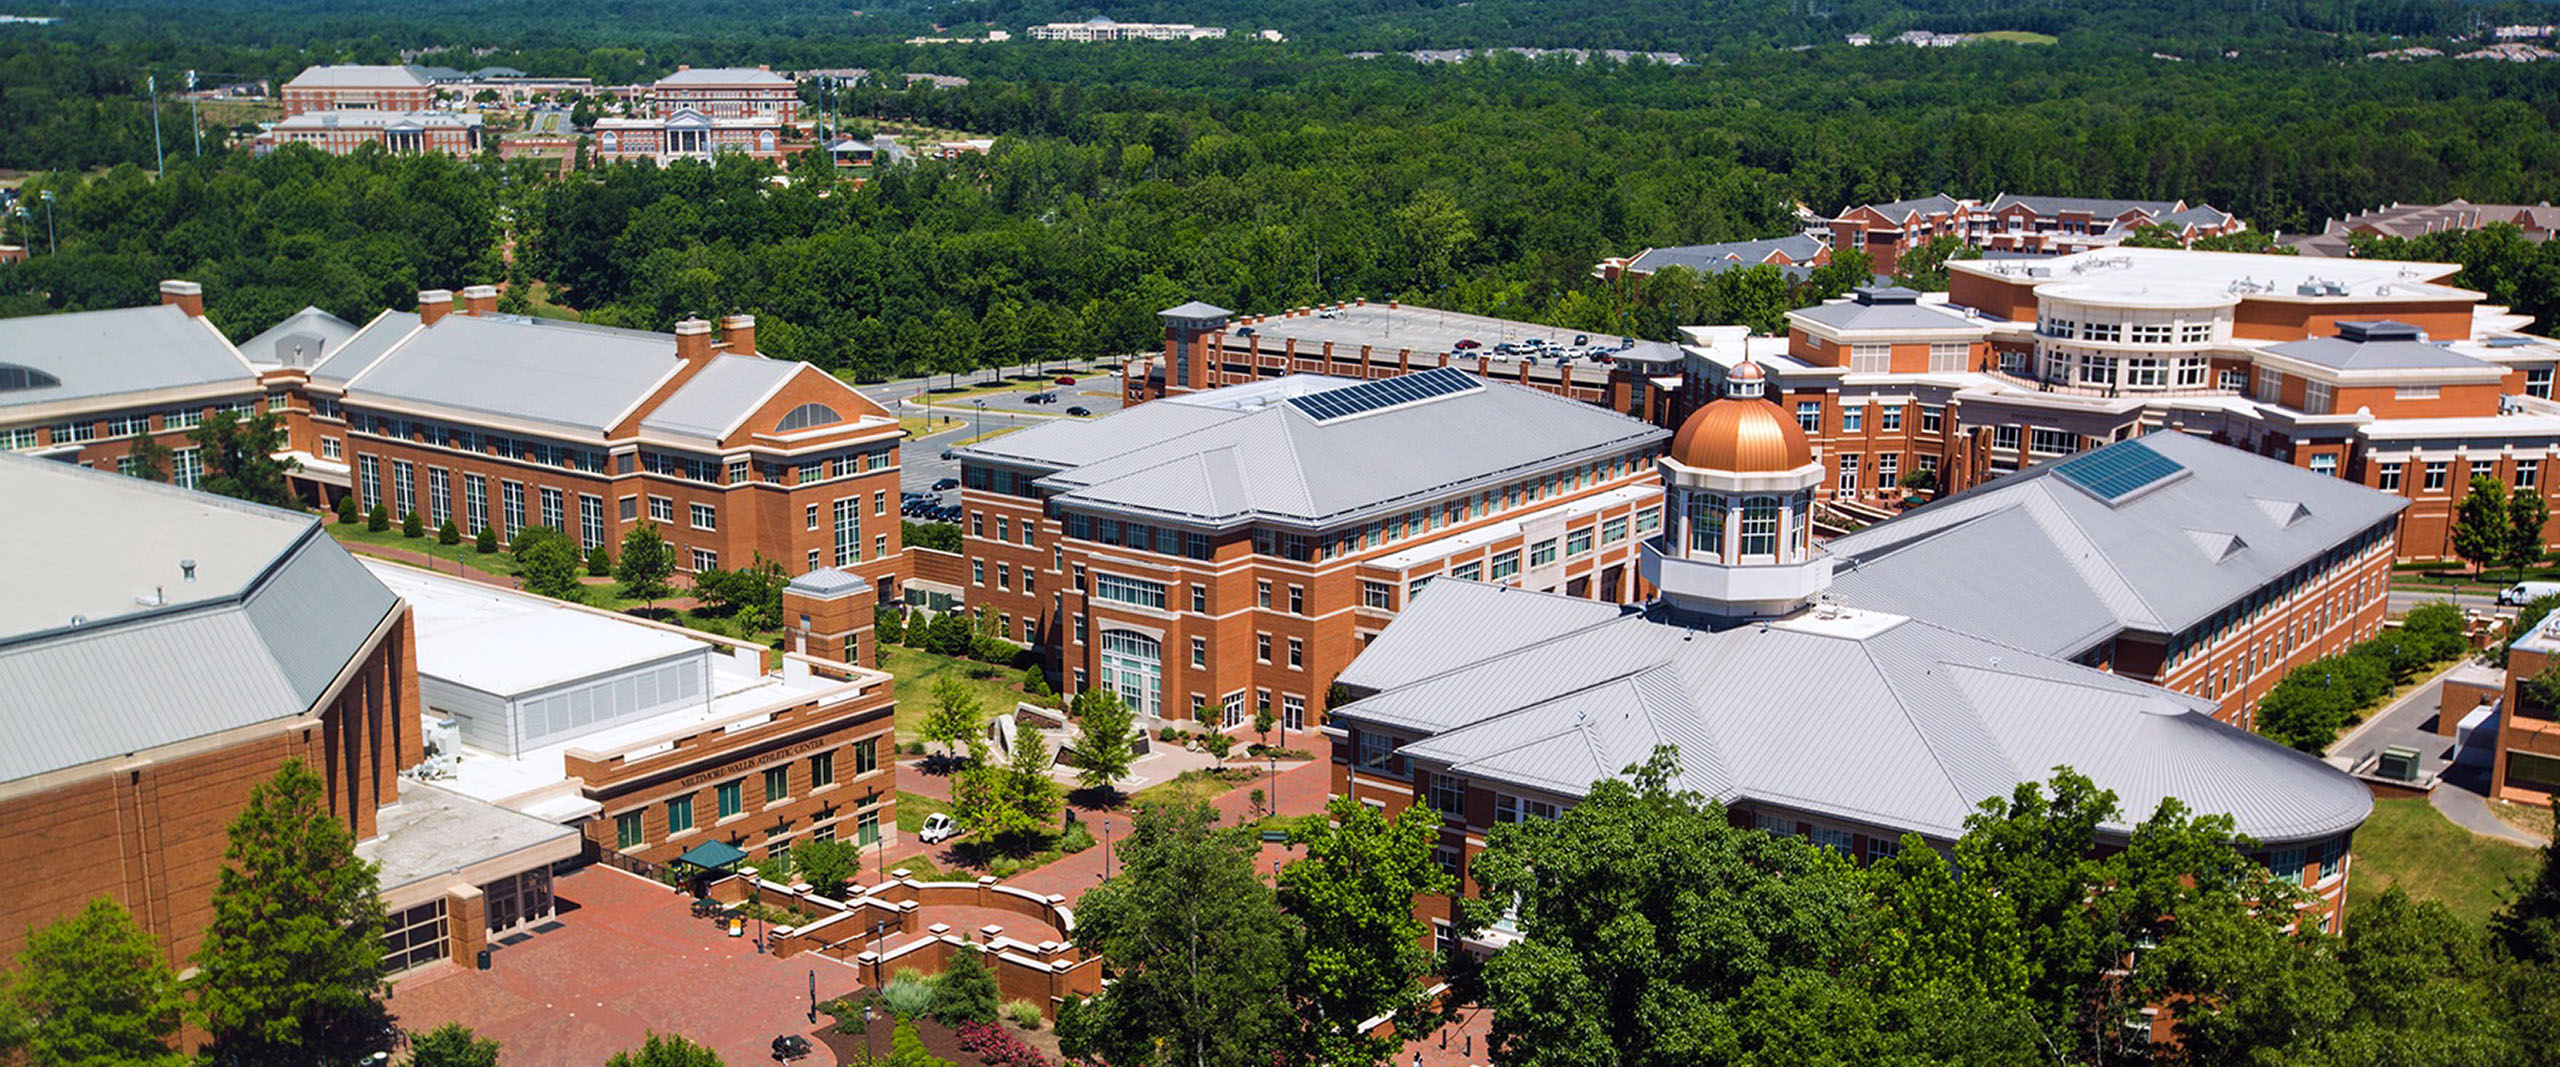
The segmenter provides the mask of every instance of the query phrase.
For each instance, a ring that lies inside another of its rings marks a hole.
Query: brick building
[[[365,110],[418,113],[433,106],[438,89],[435,83],[416,68],[404,66],[341,64],[309,67],[284,84],[278,94],[286,119],[314,112]]]
[[[15,955],[29,929],[72,913],[99,895],[121,902],[180,968],[202,940],[231,822],[254,789],[296,758],[323,778],[329,809],[359,839],[358,852],[381,863],[383,900],[398,920],[384,950],[390,963],[431,946],[441,955],[476,948],[485,930],[479,904],[490,885],[546,884],[549,865],[578,853],[573,831],[403,780],[424,758],[413,612],[324,533],[317,519],[56,462],[0,455],[0,496],[48,521],[15,524],[4,538],[14,558],[43,562],[17,576],[0,619],[0,730],[0,808],[24,854],[0,876],[0,953]]]
[[[2098,830],[2105,847],[2121,847],[2137,821],[2173,794],[2201,812],[2230,814],[2267,865],[2305,885],[2318,927],[2334,931],[2343,913],[2351,836],[2372,809],[2366,787],[2337,769],[2216,720],[2214,703],[1986,637],[1931,616],[1938,603],[1912,603],[1912,613],[1832,602],[1834,573],[1868,565],[1826,554],[1807,536],[1821,469],[1800,426],[1759,394],[1760,377],[1744,371],[1732,395],[1693,414],[1660,462],[1668,523],[1642,544],[1644,567],[1662,593],[1641,612],[1524,590],[1450,581],[1409,607],[1337,678],[1349,698],[1328,713],[1335,792],[1397,811],[1422,803],[1443,817],[1437,857],[1473,893],[1467,871],[1493,825],[1559,815],[1599,781],[1676,743],[1684,768],[1675,785],[1724,803],[1737,825],[1802,836],[1862,863],[1895,853],[1908,835],[1948,848],[1979,804],[2067,764],[2117,794],[2125,815]],[[2149,464],[2055,472],[2091,497],[2137,492],[2179,475]],[[2001,601],[2030,610],[2047,589],[1973,557],[1959,587],[2007,590]],[[1430,899],[1417,910],[1438,924],[1453,919],[1451,901]],[[1517,932],[1497,923],[1485,947],[1507,945]]]
[[[263,143],[273,148],[296,143],[309,145],[331,155],[347,155],[369,144],[394,154],[436,153],[465,159],[484,148],[482,116],[475,114],[440,111],[335,110],[307,112],[286,118],[268,129]]]
[[[1831,248],[1866,250],[1876,274],[1899,274],[1902,254],[1940,237],[1957,236],[1971,249],[2019,255],[2061,255],[2114,246],[2141,226],[2162,226],[2178,236],[2183,246],[2200,237],[2238,233],[2247,227],[2236,217],[2203,204],[2191,205],[2182,200],[2150,201],[2003,194],[1988,202],[1938,194],[1916,199],[1854,206],[1841,211],[1829,224]]]
[[[1266,706],[1292,730],[1313,725],[1332,676],[1429,582],[1442,575],[1533,588],[1609,605],[1642,598],[1633,547],[1662,521],[1652,462],[1669,433],[1633,419],[1449,368],[1366,382],[1305,375],[1190,392],[1099,419],[1055,421],[961,449],[967,606],[992,613],[1004,634],[1038,650],[1069,693],[1094,685],[1114,690],[1142,714],[1236,727]]]
[[[158,306],[0,319],[0,417],[0,449],[109,470],[131,469],[134,446],[145,437],[172,451],[165,474],[179,486],[193,487],[205,468],[187,433],[215,411],[256,413],[270,404],[266,373],[246,359],[203,314],[202,291],[195,282],[163,282]]]
[[[895,594],[904,562],[896,503],[900,430],[896,420],[849,386],[807,364],[756,355],[752,317],[681,321],[672,335],[498,315],[493,288],[474,287],[456,311],[445,291],[421,293],[418,313],[385,312],[311,370],[291,414],[294,440],[318,455],[305,476],[318,497],[354,491],[364,509],[383,504],[395,516],[415,511],[430,529],[452,518],[467,537],[494,526],[502,543],[530,524],[561,529],[585,548],[617,547],[625,531],[652,523],[672,545],[679,572],[746,567],[762,558],[794,574],[832,566],[858,576],[884,598]]]
[[[1701,245],[1649,248],[1634,256],[1603,260],[1594,270],[1595,277],[1613,281],[1625,276],[1642,278],[1668,266],[1681,266],[1703,276],[1751,266],[1765,265],[1777,267],[1793,281],[1803,279],[1806,269],[1830,263],[1830,247],[1822,236],[1806,233],[1777,238]]]
[[[663,163],[682,158],[709,160],[717,152],[738,152],[755,158],[778,159],[790,148],[799,107],[796,82],[764,68],[680,69],[652,85],[645,114],[597,119],[593,130],[596,158],[602,162],[647,158]]]
[[[2530,205],[2475,204],[2458,198],[2439,205],[2396,204],[2325,221],[2320,231],[2287,238],[2282,243],[2303,255],[2342,257],[2352,255],[2352,237],[2359,234],[2380,237],[2414,238],[2434,233],[2481,229],[2502,223],[2516,226],[2529,241],[2547,241],[2555,230],[2560,230],[2560,209],[2546,203]]]

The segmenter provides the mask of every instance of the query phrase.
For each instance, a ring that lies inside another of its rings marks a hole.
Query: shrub
[[[880,991],[881,1001],[900,1020],[911,1019],[932,1010],[937,1000],[936,983],[911,969],[897,971]]]
[[[1160,728],[1157,735],[1159,740],[1168,743],[1178,743],[1183,739],[1185,733],[1170,725]]]
[[[1068,826],[1058,837],[1055,846],[1062,853],[1072,854],[1091,848],[1096,842],[1091,830],[1081,820]]]
[[[1227,734],[1213,731],[1201,735],[1198,740],[1203,750],[1218,760],[1224,762],[1235,743],[1235,738]]]
[[[586,554],[587,575],[597,577],[610,577],[613,573],[613,557],[605,545],[599,544]]]
[[[875,606],[875,640],[881,643],[892,644],[903,643],[906,611],[902,606],[890,605]]]
[[[971,651],[974,658],[987,663],[1010,666],[1021,654],[1020,647],[1000,638],[979,636],[973,639]]]
[[[1038,1030],[1044,1021],[1042,1009],[1036,1002],[1026,999],[1014,999],[1004,1003],[1002,1010],[1005,1017],[1016,1025],[1027,1030]]]
[[[420,516],[414,511],[408,511],[402,516],[401,525],[401,532],[403,537],[413,539],[422,537],[424,533],[423,522]]]
[[[1024,669],[1020,686],[1028,693],[1036,697],[1045,697],[1051,695],[1043,671],[1036,665]]]
[[[450,546],[460,544],[462,537],[459,526],[453,519],[448,518],[439,527],[437,533],[437,540],[440,544]]]
[[[983,956],[983,952],[972,946],[953,953],[936,983],[930,1015],[944,1024],[956,1026],[964,1022],[991,1023],[997,1019],[999,994],[994,976]]]
[[[920,756],[926,754],[927,748],[923,741],[910,741],[901,746],[901,750],[905,755]]]
[[[366,520],[366,527],[369,532],[379,533],[388,530],[390,526],[390,519],[387,507],[381,504],[377,504],[368,512]]]
[[[975,1055],[981,1063],[994,1067],[1049,1067],[1046,1058],[1015,1035],[990,1021],[983,1023],[965,1023],[954,1027],[955,1036],[962,1051]]]
[[[340,525],[352,525],[359,521],[360,517],[357,501],[353,495],[340,496],[335,508],[336,520]]]
[[[476,553],[485,555],[497,552],[499,545],[494,526],[483,526],[476,538],[474,547]]]

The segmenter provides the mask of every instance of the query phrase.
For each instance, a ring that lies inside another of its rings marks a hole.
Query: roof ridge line
[[[1961,796],[1970,790],[1958,781],[1956,774],[1934,743],[1934,734],[1912,712],[1912,701],[1871,647],[1867,639],[1854,640],[1860,654],[1867,659],[1881,686],[1891,695],[1897,711],[1923,741],[1922,747],[1952,792]],[[2006,750],[1991,733],[1980,725],[1979,711],[1968,695],[1959,690],[1956,695],[1976,729],[1991,750],[1998,753],[2004,764],[2003,770],[2013,780],[2017,779],[2015,756]],[[1952,666],[1943,659],[1934,659],[1941,666]]]
[[[1416,678],[1388,689],[1379,690],[1364,700],[1397,692],[1435,681],[1469,670],[1537,650],[1544,644],[1579,636],[1632,619],[1643,619],[1639,614],[1620,614],[1588,625],[1576,627],[1541,639],[1537,642],[1508,650]],[[1560,594],[1539,593],[1516,587],[1486,585],[1486,588],[1568,599]],[[1550,699],[1557,699],[1607,684],[1613,678],[1568,691]]]
[[[2067,534],[2072,542],[2063,553],[2066,563],[2083,576],[2103,578],[2145,613],[2143,619],[2127,621],[2157,628],[2164,625],[2159,611],[2097,546],[2096,539],[2069,514],[2052,495],[2055,491],[2049,479],[2032,484],[2045,491],[2029,497],[2025,503],[2025,514],[2041,528],[2058,537]]]

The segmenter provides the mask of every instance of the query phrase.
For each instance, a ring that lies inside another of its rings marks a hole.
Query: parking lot
[[[860,387],[862,393],[902,417],[933,419],[931,428],[901,444],[902,491],[931,493],[941,505],[957,504],[957,491],[933,491],[933,484],[959,478],[958,463],[941,456],[964,441],[1023,428],[1045,420],[1067,417],[1070,408],[1081,408],[1096,418],[1120,409],[1118,365],[1111,364],[1098,371],[1088,366],[1054,367],[1042,378],[1028,381],[1029,368],[1013,368],[1001,379],[993,371],[961,376],[960,389],[971,390],[1001,383],[1011,387],[998,391],[933,394],[921,378]],[[930,388],[950,390],[949,377],[936,376]],[[1055,402],[1039,403],[1029,398],[1044,393],[1055,395]],[[1056,384],[1059,377],[1075,378],[1073,386]]]

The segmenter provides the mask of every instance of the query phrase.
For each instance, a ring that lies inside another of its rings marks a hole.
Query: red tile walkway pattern
[[[598,865],[560,878],[555,885],[559,899],[579,905],[557,918],[558,928],[495,947],[490,972],[477,972],[468,960],[441,963],[398,980],[389,1006],[413,1033],[456,1021],[502,1043],[506,1063],[574,1066],[600,1064],[617,1051],[639,1047],[648,1031],[679,1034],[711,1047],[733,1066],[771,1063],[770,1041],[780,1033],[810,1035],[816,1054],[798,1065],[824,1067],[832,1059],[813,1035],[832,1021],[822,1013],[816,1026],[806,1020],[813,974],[820,1003],[858,988],[852,967],[807,954],[782,961],[755,952],[752,920],[745,937],[730,939],[690,913],[690,898],[657,883]]]

